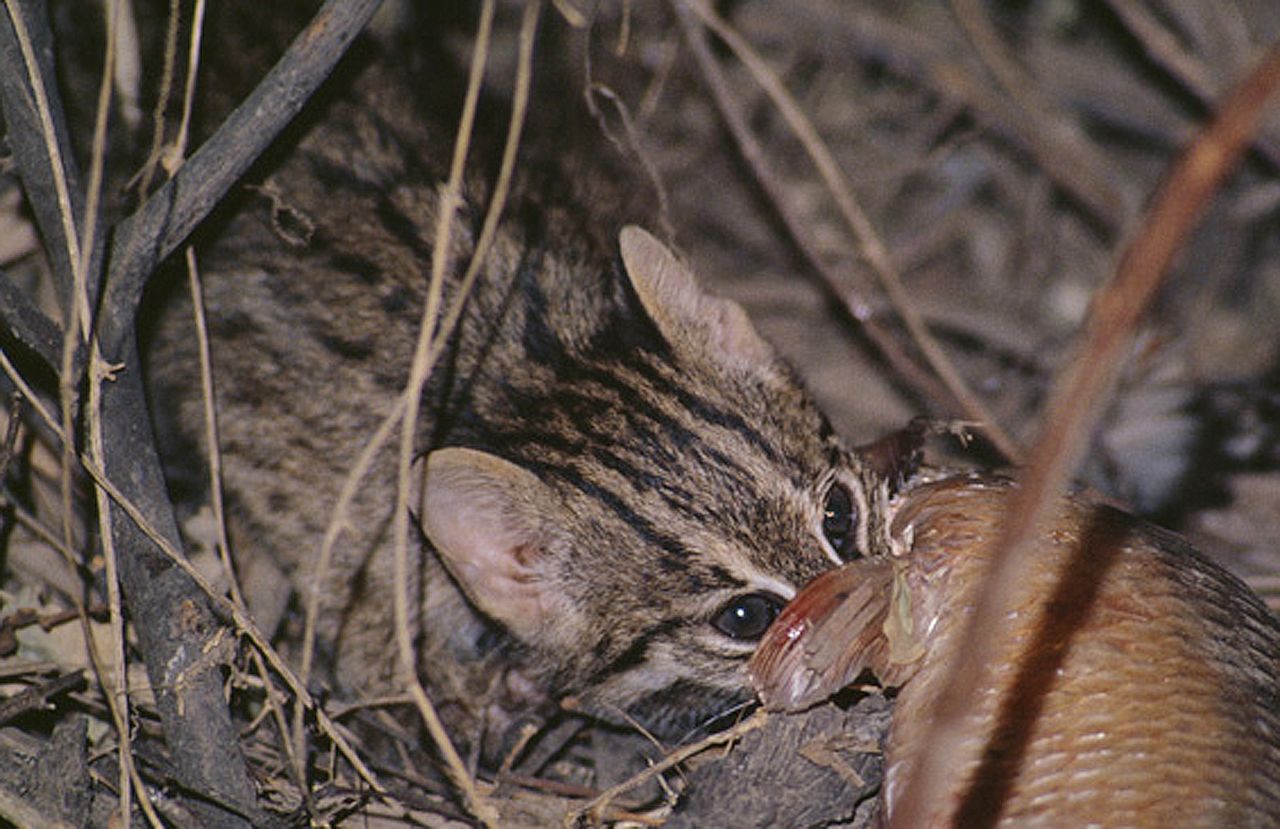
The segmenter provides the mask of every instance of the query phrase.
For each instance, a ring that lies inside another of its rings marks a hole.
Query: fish
[[[1280,623],[1249,588],[1179,536],[1082,493],[1064,494],[1036,543],[1034,564],[1006,616],[1001,646],[963,717],[963,737],[947,760],[955,786],[925,810],[927,827],[1280,827]],[[887,554],[855,560],[810,581],[779,614],[749,662],[748,673],[766,709],[791,711],[809,708],[859,679],[873,679],[897,696],[885,747],[885,775],[880,797],[882,823],[899,811],[906,783],[924,755],[935,702],[951,672],[1016,484],[1006,478],[979,473],[920,476],[919,482],[902,488],[889,507]]]

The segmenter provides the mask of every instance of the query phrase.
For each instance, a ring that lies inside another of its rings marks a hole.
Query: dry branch
[[[379,4],[374,0],[332,0],[256,91],[184,169],[115,230],[108,280],[111,290],[96,321],[103,364],[128,367],[114,382],[104,384],[96,428],[105,474],[165,540],[176,546],[178,536],[148,424],[134,332],[137,305],[149,275],[205,215],[318,86]],[[113,503],[103,499],[112,545],[120,555],[120,578],[161,712],[171,756],[183,786],[201,797],[190,805],[210,826],[247,826],[256,808],[254,789],[236,749],[236,736],[222,692],[222,656],[211,659],[205,652],[222,626],[193,582],[157,549],[140,527]],[[10,0],[0,21],[0,60],[23,70],[6,72],[3,85],[6,121],[44,240],[54,262],[64,306],[95,307],[100,257],[76,252],[84,196],[72,165],[62,107],[50,88],[52,40],[42,3]],[[52,356],[37,337],[40,322],[8,323],[11,331],[27,325],[26,340],[41,346],[41,357]],[[64,388],[73,388],[81,371],[78,360],[62,362]],[[6,318],[30,309],[17,303],[0,310]],[[71,297],[71,283],[82,286]],[[85,235],[100,240],[106,233]]]

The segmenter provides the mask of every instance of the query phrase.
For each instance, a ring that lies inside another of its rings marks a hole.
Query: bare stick
[[[169,102],[176,70],[181,0],[169,0],[169,4],[164,43],[162,71],[152,115],[152,134],[147,158],[143,165],[138,186],[138,192],[144,195],[150,190],[153,177],[163,150],[164,135],[166,120],[165,115]]]
[[[750,732],[762,727],[769,717],[765,709],[759,709],[751,717],[724,731],[684,747],[674,750],[658,762],[651,765],[629,778],[611,787],[583,806],[568,813],[562,823],[567,829],[571,829],[583,817],[598,821],[602,810],[618,796],[669,769],[708,749],[734,742]]]
[[[299,34],[278,63],[171,180],[165,183],[132,215],[117,226],[109,266],[108,296],[103,313],[119,317],[111,327],[116,338],[132,331],[132,322],[141,294],[156,264],[173,252],[303,106],[380,5],[381,0],[328,0],[306,28]],[[103,344],[111,348],[113,340]]]
[[[1151,205],[1141,229],[1123,253],[1112,280],[1097,293],[1074,359],[1055,383],[1046,418],[1008,508],[981,593],[950,676],[934,705],[932,722],[923,742],[931,747],[907,782],[889,826],[900,829],[924,825],[929,811],[955,784],[954,773],[967,759],[960,754],[965,714],[970,711],[992,654],[1003,652],[1001,619],[1016,602],[1016,592],[1033,563],[1033,544],[1056,498],[1072,474],[1133,339],[1140,320],[1187,235],[1251,139],[1271,95],[1280,87],[1280,45],[1275,45],[1223,103],[1216,117],[1173,166]]]
[[[479,791],[447,734],[417,674],[408,609],[408,587],[411,582],[408,566],[409,496],[416,435],[416,422],[423,389],[431,367],[430,354],[437,326],[445,276],[451,266],[451,240],[456,211],[462,200],[461,190],[474,122],[475,109],[488,51],[487,37],[483,44],[478,42],[473,56],[472,71],[448,178],[444,186],[437,214],[429,289],[405,395],[405,411],[400,431],[397,498],[394,525],[396,583],[402,587],[395,594],[396,635],[402,669],[406,675],[409,690],[428,730],[445,759],[450,776],[465,796],[469,808],[486,826],[496,826],[499,818],[495,809]],[[542,3],[529,1],[526,5],[520,36],[520,76],[527,85],[532,58],[532,47]],[[487,0],[483,6],[486,21],[491,21],[494,9],[492,0]]]
[[[976,421],[995,447],[1008,459],[1015,462],[1020,456],[1019,446],[1005,432],[982,400],[972,392],[931,334],[903,285],[901,279],[876,231],[860,206],[840,168],[826,145],[791,95],[764,61],[727,23],[699,0],[689,0],[688,5],[712,31],[725,42],[761,86],[782,115],[807,152],[832,196],[865,261],[871,266],[887,296],[932,370],[962,407],[965,416]]]
[[[128,688],[128,664],[126,654],[126,638],[117,553],[110,525],[108,496],[100,485],[95,491],[103,557],[105,564],[108,607],[111,636],[111,658],[114,668],[114,681],[107,680],[109,674],[98,662],[98,653],[87,614],[81,606],[81,616],[87,651],[91,659],[116,731],[120,769],[119,794],[119,814],[127,817],[131,811],[132,794],[136,788],[139,807],[153,829],[159,829],[162,825],[134,764],[131,745],[130,700]],[[90,366],[89,413],[87,419],[90,430],[89,455],[101,462],[105,455],[99,408],[103,376],[101,363],[91,357]],[[96,358],[96,346],[91,352]]]
[[[956,405],[952,396],[932,375],[902,350],[895,338],[874,319],[870,304],[855,291],[848,289],[821,257],[804,226],[784,198],[781,185],[767,165],[764,150],[752,135],[741,107],[737,105],[699,26],[681,0],[671,0],[685,39],[698,65],[711,97],[748,167],[775,209],[786,231],[829,292],[858,324],[896,372],[931,402],[944,408]]]

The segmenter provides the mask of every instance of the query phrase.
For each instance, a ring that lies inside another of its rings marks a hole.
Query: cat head
[[[494,452],[456,446],[436,450],[427,456],[418,514],[425,534],[472,603],[532,650],[555,694],[574,695],[583,708],[613,721],[631,716],[658,734],[674,734],[751,697],[745,663],[776,614],[809,578],[872,551],[876,477],[842,446],[795,376],[757,332],[739,304],[703,293],[689,269],[657,239],[631,226],[619,237],[625,285],[640,324],[656,329],[657,346],[616,349],[583,347],[563,386],[549,385],[535,432]]]

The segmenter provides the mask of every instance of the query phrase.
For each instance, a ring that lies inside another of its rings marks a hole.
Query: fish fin
[[[885,556],[862,559],[826,573],[810,582],[778,616],[748,664],[748,674],[767,709],[798,710],[815,705],[852,682],[866,669],[880,677],[898,672],[890,663],[891,642],[886,630],[894,598],[895,562]]]

